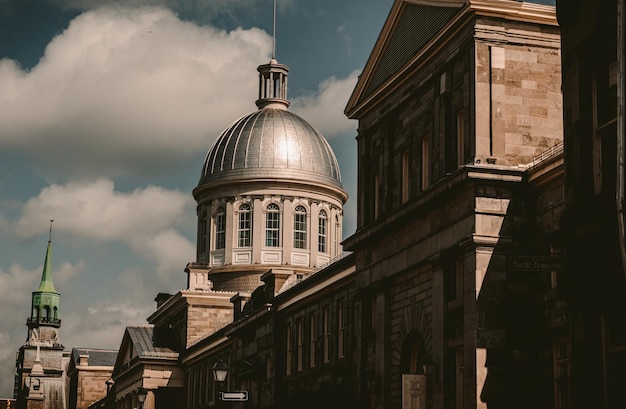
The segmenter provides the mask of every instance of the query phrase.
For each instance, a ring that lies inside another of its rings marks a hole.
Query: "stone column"
[[[265,224],[263,208],[263,196],[255,196],[252,202],[252,258],[251,262],[254,264],[261,263],[261,250],[264,245],[265,233],[264,228]]]
[[[287,263],[291,264],[292,260],[293,240],[293,231],[294,227],[293,220],[293,197],[284,197],[282,205],[282,218],[281,222],[282,226],[281,233],[282,261],[283,264]]]
[[[318,202],[313,202],[312,200],[310,207],[310,216],[308,220],[308,246],[310,251],[310,255],[309,266],[314,268],[319,267],[317,262],[318,256],[318,238],[319,214],[320,208]]]

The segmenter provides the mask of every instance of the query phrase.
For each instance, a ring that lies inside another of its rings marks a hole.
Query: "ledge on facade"
[[[511,183],[518,183],[523,182],[527,169],[516,166],[478,163],[478,164],[471,163],[463,166],[439,180],[412,200],[388,213],[381,216],[376,220],[361,227],[351,236],[342,243],[347,250],[354,251],[375,240],[380,240],[381,235],[387,231],[393,231],[410,217],[428,206],[432,206],[435,202],[456,189],[462,184],[483,181]]]

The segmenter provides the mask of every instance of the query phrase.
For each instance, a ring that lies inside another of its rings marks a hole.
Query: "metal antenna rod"
[[[52,227],[52,223],[55,221],[52,219],[50,219],[49,237],[49,241],[51,241]]]
[[[273,44],[272,55],[272,59],[275,59],[276,53],[276,0],[274,0],[273,5]]]

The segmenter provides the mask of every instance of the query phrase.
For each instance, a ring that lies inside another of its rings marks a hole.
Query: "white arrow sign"
[[[221,392],[221,400],[226,401],[247,401],[248,399],[248,391],[230,391],[228,392]]]

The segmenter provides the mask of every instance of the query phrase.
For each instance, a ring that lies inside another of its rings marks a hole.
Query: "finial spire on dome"
[[[274,0],[273,3],[273,41],[272,56],[272,60],[275,60],[276,56],[276,0]]]
[[[278,63],[275,57],[276,53],[276,0],[274,0],[273,33],[273,37],[272,56],[271,61],[267,64],[260,65],[257,69],[259,73],[259,98],[256,102],[257,107],[260,109],[266,108],[287,109],[290,103],[287,99],[287,79],[289,68],[285,65]]]

